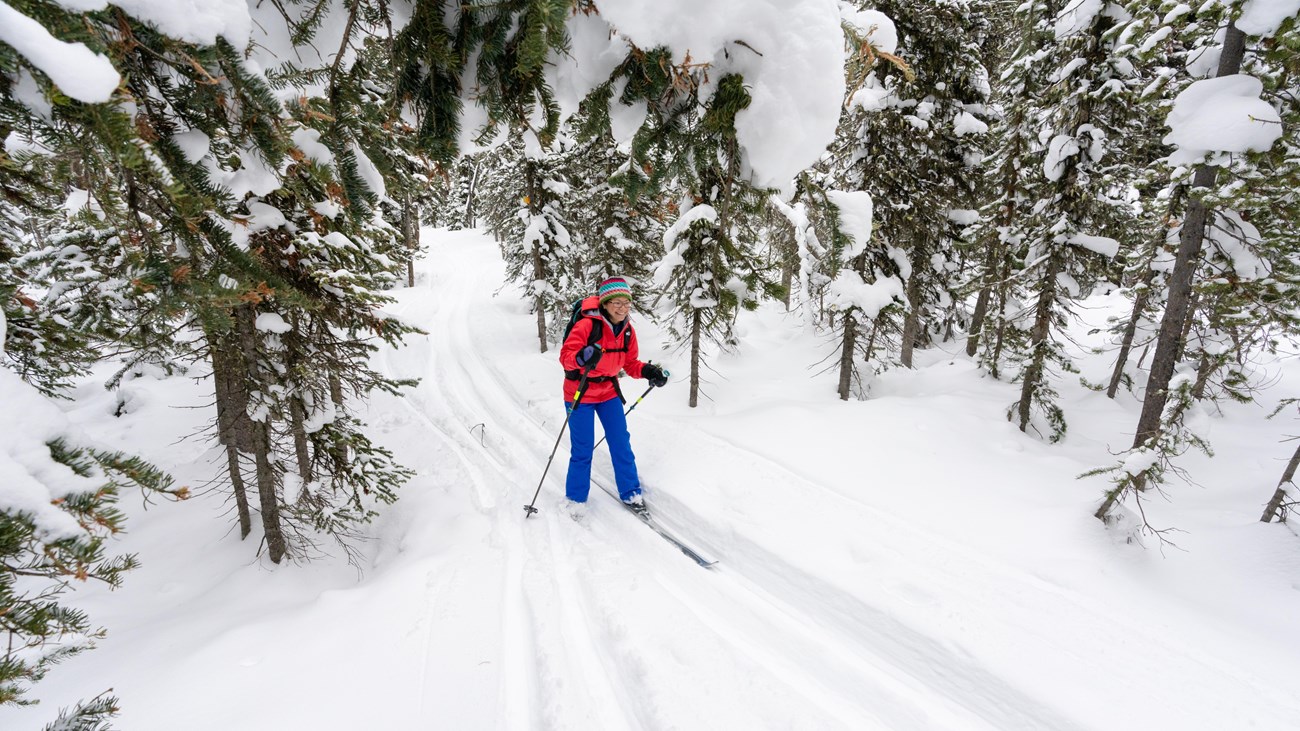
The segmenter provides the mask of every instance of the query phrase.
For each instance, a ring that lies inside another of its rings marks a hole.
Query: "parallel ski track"
[[[624,515],[620,530],[643,534],[661,550],[672,551],[680,566],[668,574],[659,563],[654,579],[705,627],[759,665],[768,668],[811,702],[842,720],[848,728],[884,725],[935,728],[1074,728],[1070,722],[1004,684],[966,658],[904,626],[842,591],[812,577],[754,544],[745,552],[765,559],[713,577],[684,561],[676,550]],[[662,720],[630,701],[645,690],[635,689],[590,630],[590,585],[579,587],[568,569],[574,556],[562,556],[561,542],[575,529],[565,518],[545,517],[546,532],[524,524],[522,506],[530,495],[556,435],[527,415],[508,380],[480,354],[470,331],[472,295],[497,285],[460,267],[456,277],[438,278],[438,285],[456,290],[439,298],[454,304],[423,324],[442,343],[431,353],[428,373],[425,382],[465,430],[469,424],[486,423],[487,435],[499,449],[489,449],[433,422],[421,395],[411,407],[432,427],[493,467],[503,489],[481,496],[484,508],[492,511],[508,553],[527,546],[529,555],[506,572],[507,596],[524,596],[536,612],[555,603],[547,600],[558,596],[567,620],[561,648],[538,646],[536,659],[543,684],[573,671],[597,687],[587,689],[593,712],[613,706],[632,710],[624,719],[601,718],[606,727],[659,727]],[[600,541],[600,557],[635,563],[634,555],[651,547],[641,539],[639,550],[626,550],[620,542]],[[551,575],[549,587],[526,583],[522,573]],[[547,725],[563,725],[565,713],[552,707],[545,713]],[[718,616],[715,606],[744,607],[743,613]],[[525,418],[498,424],[491,415],[517,413]],[[535,613],[533,627],[543,643],[546,623]],[[506,693],[535,700],[539,689]],[[563,475],[562,453],[551,471]],[[560,654],[564,668],[546,668]],[[1000,688],[992,697],[978,689]],[[524,459],[509,458],[515,446]],[[871,622],[881,622],[884,626],[871,632]],[[456,353],[442,363],[440,353]],[[693,515],[692,525],[708,523]],[[826,677],[841,678],[828,687]],[[710,595],[722,602],[700,599]]]
[[[456,292],[439,300],[453,306],[433,314],[433,321],[422,323],[434,338],[444,339],[443,348],[431,347],[427,372],[416,374],[424,379],[419,391],[404,400],[425,424],[454,444],[466,463],[487,464],[492,474],[489,479],[480,469],[474,485],[479,508],[492,514],[495,534],[502,543],[508,561],[503,577],[505,653],[515,647],[532,647],[532,657],[507,659],[505,696],[514,707],[528,706],[509,716],[517,720],[540,710],[540,725],[529,722],[523,726],[573,727],[575,723],[607,729],[657,727],[660,723],[636,717],[635,684],[631,679],[620,680],[618,664],[611,662],[590,630],[593,614],[555,534],[571,528],[557,525],[555,513],[530,522],[538,525],[522,526],[524,497],[520,482],[527,473],[540,473],[543,463],[535,460],[535,448],[522,464],[511,458],[513,449],[489,449],[479,442],[512,432],[489,420],[493,411],[484,403],[476,373],[488,372],[468,329],[470,299],[477,281],[463,277],[445,277],[435,282]],[[422,391],[432,391],[433,401],[449,406],[446,426],[436,423]],[[556,698],[589,698],[586,709],[559,708]],[[509,612],[519,606],[532,607],[531,617],[512,616]],[[481,437],[471,434],[468,427],[481,421],[487,425]],[[566,679],[580,684],[581,691],[560,692]],[[455,352],[457,357],[440,358],[446,352]],[[527,679],[537,677],[542,688]],[[477,417],[463,421],[455,416]]]

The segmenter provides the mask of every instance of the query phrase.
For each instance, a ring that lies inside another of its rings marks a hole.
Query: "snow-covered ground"
[[[525,521],[522,507],[532,495],[564,415],[555,353],[537,354],[535,321],[514,287],[501,288],[504,270],[493,241],[478,232],[429,231],[417,288],[399,291],[392,312],[430,333],[378,358],[381,369],[425,380],[404,400],[377,396],[368,415],[384,443],[419,474],[375,527],[362,573],[338,561],[272,568],[238,540],[225,498],[214,492],[179,505],[126,502],[132,515],[121,549],[138,552],[144,564],[117,593],[86,586],[77,601],[111,632],[97,650],[60,666],[37,688],[42,706],[0,713],[0,728],[35,728],[61,706],[112,687],[123,703],[122,729],[892,729],[1300,729],[1300,539],[1287,527],[1256,522],[1294,446],[1280,442],[1291,417],[1265,421],[1268,407],[1234,405],[1194,420],[1218,453],[1186,460],[1199,485],[1176,484],[1148,506],[1153,524],[1179,528],[1175,548],[1123,543],[1091,517],[1105,480],[1075,478],[1128,445],[1138,406],[1130,395],[1113,402],[1072,382],[1061,386],[1071,432],[1058,446],[1020,434],[1004,419],[1017,387],[987,378],[952,344],[924,353],[919,368],[878,377],[870,401],[839,402],[820,361],[833,348],[775,306],[744,317],[740,353],[715,357],[703,406],[686,408],[685,356],[659,347],[666,337],[645,319],[637,320],[644,355],[679,373],[629,418],[648,501],[662,521],[721,561],[711,570],[696,565],[597,490],[586,521],[576,524],[561,511],[564,446],[544,485],[540,515]],[[133,411],[114,419],[115,396],[89,382],[70,416],[101,441],[145,455],[196,488],[219,470],[219,453],[195,433],[211,414],[204,385],[179,378],[131,381]],[[1296,394],[1300,369],[1278,363],[1272,399]],[[1091,299],[1093,322],[1124,306],[1113,296]],[[1085,359],[1084,377],[1103,380],[1110,356]],[[596,479],[611,482],[608,458],[597,456]]]

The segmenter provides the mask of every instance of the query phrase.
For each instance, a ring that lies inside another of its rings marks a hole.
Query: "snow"
[[[324,144],[320,142],[321,134],[318,130],[307,128],[301,128],[294,131],[291,136],[292,143],[311,160],[321,165],[328,166],[332,165],[334,161],[334,155]]]
[[[845,268],[828,287],[828,305],[841,310],[856,307],[868,318],[875,318],[882,309],[896,300],[902,300],[904,296],[904,289],[901,281],[894,277],[883,277],[873,282],[865,282],[857,272]]]
[[[871,195],[865,191],[844,191],[832,190],[827,192],[827,197],[838,211],[841,230],[849,237],[852,243],[842,254],[842,261],[848,261],[864,251],[870,241],[873,223],[873,201]]]
[[[334,219],[342,210],[341,205],[333,201],[326,200],[318,202],[313,206],[313,210],[317,213],[327,218]]]
[[[897,51],[898,35],[895,25],[889,17],[877,10],[860,10],[841,0],[840,7],[842,21],[852,27],[870,43],[876,51],[893,54]]]
[[[219,35],[225,38],[239,49],[249,40],[251,21],[247,0],[113,0],[112,4],[138,20],[151,23],[167,35],[196,44],[212,45]],[[108,4],[107,0],[54,0],[57,4],[75,12],[102,11]]]
[[[983,134],[988,132],[988,125],[984,122],[968,112],[962,111],[957,114],[954,120],[954,133],[958,138],[969,134]]]
[[[258,314],[255,322],[255,326],[258,331],[281,334],[293,330],[292,326],[287,322],[283,318],[280,314],[272,312],[264,312]]]
[[[546,67],[547,80],[559,104],[562,115],[569,116],[577,111],[578,106],[593,89],[608,80],[617,65],[622,62],[627,52],[626,43],[610,32],[609,24],[596,14],[574,13],[566,25],[570,43],[570,50],[567,56],[552,52]],[[615,102],[612,107],[622,106]],[[573,59],[582,59],[576,64]]]
[[[241,199],[250,193],[259,196],[269,195],[280,187],[280,178],[263,160],[259,152],[255,148],[247,147],[237,152],[240,159],[240,168],[232,172],[216,167],[215,163],[209,161],[208,171],[215,184],[227,188],[235,199]]]
[[[37,21],[20,13],[4,2],[0,0],[0,42],[6,43],[44,73],[69,97],[87,103],[107,102],[118,87],[121,78],[108,58],[101,54],[93,52],[82,43],[66,43],[55,38]]]
[[[1043,164],[1044,176],[1051,181],[1058,181],[1064,174],[1069,158],[1080,153],[1080,147],[1076,138],[1069,135],[1056,135],[1050,140]]]
[[[662,0],[654,3],[598,2],[600,14],[614,30],[643,50],[665,45],[674,51],[674,63],[709,63],[708,81],[700,89],[705,99],[719,79],[732,72],[742,75],[753,102],[736,116],[737,137],[756,186],[786,189],[795,175],[817,160],[834,137],[845,90],[843,39],[839,9],[834,0],[715,0],[706,4],[691,0]]]
[[[1079,233],[1075,233],[1066,239],[1067,243],[1092,251],[1108,258],[1114,258],[1119,252],[1119,242],[1112,238]]]
[[[945,215],[951,221],[962,226],[969,226],[979,222],[980,218],[979,211],[970,209],[949,209]]]
[[[664,233],[664,243],[665,257],[658,263],[652,280],[656,287],[664,287],[671,279],[673,271],[684,262],[683,249],[679,250],[677,243],[678,237],[697,221],[703,220],[716,225],[719,219],[716,209],[706,204],[702,204],[693,207],[683,213]]]
[[[38,539],[46,543],[85,535],[79,524],[73,516],[57,507],[55,501],[74,493],[96,490],[100,486],[92,479],[76,475],[67,467],[52,461],[47,442],[70,435],[67,421],[59,409],[7,368],[0,367],[0,401],[10,416],[0,426],[0,512],[26,515],[35,525]],[[0,346],[6,329],[4,316],[0,314]]]
[[[386,196],[386,185],[383,176],[374,164],[361,148],[354,142],[351,146],[356,159],[358,173],[372,193],[382,200]]]
[[[1102,10],[1103,6],[1103,0],[1068,0],[1066,5],[1058,15],[1054,27],[1055,40],[1059,42],[1088,29]]]
[[[250,201],[246,204],[250,215],[247,224],[249,232],[256,232],[286,226],[287,220],[282,211],[268,204],[257,201]]]
[[[12,87],[12,96],[20,102],[36,115],[47,121],[52,121],[53,106],[41,90],[35,78],[26,68],[18,70],[16,83]]]
[[[208,135],[200,130],[190,130],[178,133],[172,137],[172,141],[177,145],[188,162],[197,163],[210,153],[210,145],[211,141]]]
[[[1300,0],[1248,0],[1242,4],[1241,16],[1235,21],[1237,27],[1248,35],[1264,37],[1270,37],[1276,33],[1284,21],[1300,13]]]
[[[1269,275],[1269,267],[1252,249],[1262,244],[1264,240],[1257,228],[1249,222],[1243,219],[1239,213],[1229,210],[1216,211],[1211,224],[1206,231],[1206,239],[1216,252],[1229,262],[1235,277],[1244,280],[1259,280]]]
[[[377,440],[418,473],[370,532],[359,573],[338,559],[275,567],[255,555],[258,535],[241,542],[220,492],[148,507],[124,499],[128,531],[112,548],[138,553],[143,564],[119,590],[79,585],[76,603],[109,631],[98,649],[60,663],[35,689],[41,706],[0,710],[3,728],[39,728],[58,708],[113,687],[122,704],[121,729],[174,730],[179,698],[191,731],[384,728],[731,729],[1270,729],[1294,728],[1300,709],[1292,680],[1300,675],[1296,538],[1285,526],[1259,524],[1258,515],[1295,445],[1278,441],[1293,427],[1264,419],[1273,405],[1224,404],[1223,414],[1204,420],[1217,456],[1186,456],[1198,486],[1175,485],[1145,508],[1156,525],[1178,527],[1178,551],[1124,544],[1091,517],[1106,480],[1076,476],[1126,450],[1139,404],[1127,393],[1112,401],[1067,378],[1059,384],[1071,431],[1057,446],[1025,436],[1004,420],[1019,385],[989,379],[953,342],[917,352],[916,366],[875,375],[867,401],[838,401],[835,372],[821,373],[827,343],[779,305],[740,315],[744,332],[734,352],[711,352],[708,397],[689,409],[684,377],[652,392],[629,418],[648,502],[663,522],[721,560],[716,569],[701,569],[597,491],[581,523],[563,513],[564,441],[541,490],[538,517],[522,517],[564,418],[555,352],[537,353],[535,320],[519,287],[501,287],[505,268],[494,240],[478,231],[427,231],[415,288],[398,290],[388,313],[431,333],[376,353],[372,366],[388,377],[422,379],[406,400],[377,393],[365,407]],[[138,410],[115,419],[100,381],[117,366],[108,362],[81,388],[64,418],[95,438],[158,462],[185,484],[206,484],[223,454],[198,434],[212,415],[210,388],[185,376],[132,382],[149,393]],[[1115,294],[1088,299],[1071,345],[1086,378],[1096,382],[1110,372],[1110,357],[1089,355],[1108,335],[1088,333],[1132,304]],[[643,355],[681,374],[690,370],[664,330],[637,319]],[[1278,398],[1300,389],[1300,363],[1270,361]],[[10,401],[13,375],[0,369],[0,398],[26,412],[28,401]],[[597,481],[611,482],[609,459],[601,450],[593,466]],[[27,431],[0,430],[0,456]]]
[[[1269,149],[1282,134],[1280,117],[1275,109],[1260,98],[1263,88],[1261,82],[1253,76],[1238,74],[1196,81],[1177,96],[1167,119],[1170,132],[1163,141],[1178,148],[1168,159],[1172,165],[1194,164],[1210,152],[1230,152],[1263,151]]]

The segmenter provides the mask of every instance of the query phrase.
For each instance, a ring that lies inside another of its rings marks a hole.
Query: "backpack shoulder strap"
[[[587,343],[589,345],[595,345],[599,343],[603,334],[603,324],[600,318],[586,318],[592,321]]]

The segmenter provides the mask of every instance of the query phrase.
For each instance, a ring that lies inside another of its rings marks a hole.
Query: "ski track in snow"
[[[396,306],[393,313],[429,331],[428,347],[419,344],[385,357],[413,367],[397,374],[425,379],[406,401],[424,423],[455,448],[472,476],[477,509],[492,515],[494,537],[503,552],[501,620],[508,658],[500,680],[507,710],[503,725],[527,727],[536,721],[549,728],[696,728],[702,713],[729,713],[751,704],[761,713],[750,722],[790,727],[1011,729],[1076,728],[1072,722],[1007,684],[959,650],[929,638],[761,546],[694,515],[668,495],[656,495],[657,510],[703,534],[687,534],[709,545],[729,545],[721,571],[706,573],[593,489],[593,509],[584,524],[575,524],[558,510],[568,452],[562,443],[539,500],[543,513],[525,522],[522,507],[532,493],[554,440],[559,417],[542,424],[524,408],[509,379],[482,351],[495,334],[483,322],[494,304],[488,296],[501,280],[500,262],[486,259],[484,239],[466,236],[437,242],[432,275],[424,286],[439,293],[413,298],[429,307]],[[711,689],[656,674],[667,663],[645,655],[649,647],[663,652],[684,668],[709,668]],[[795,702],[785,723],[774,723],[777,703],[764,703],[778,687],[786,705]],[[819,487],[789,473],[789,484],[814,493]],[[728,665],[741,687],[717,686]],[[540,405],[544,412],[561,408],[559,396]],[[738,727],[742,718],[721,716],[716,722]],[[596,479],[612,483],[607,468],[596,467]],[[714,437],[722,455],[738,451]],[[772,687],[744,687],[758,676]],[[519,606],[526,606],[532,617],[512,616]],[[731,459],[763,459],[751,453]],[[717,704],[728,696],[739,705]]]

